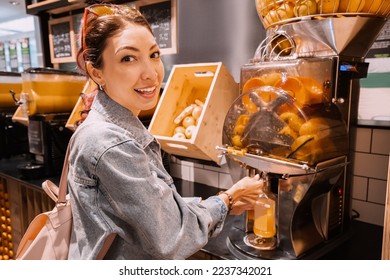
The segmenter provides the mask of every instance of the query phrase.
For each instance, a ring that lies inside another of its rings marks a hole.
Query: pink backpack
[[[42,183],[42,188],[56,204],[54,208],[50,211],[39,214],[33,219],[22,238],[17,250],[16,257],[17,260],[67,260],[68,256],[70,241],[72,226],[72,216],[71,203],[67,191],[68,160],[69,144],[66,153],[62,172],[59,187],[49,180]],[[96,259],[103,259],[117,234],[113,233],[107,237],[103,247]]]

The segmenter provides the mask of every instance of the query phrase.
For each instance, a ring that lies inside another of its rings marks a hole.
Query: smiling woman
[[[105,258],[110,259],[185,259],[201,249],[208,241],[209,237],[218,235],[222,228],[227,213],[240,214],[247,209],[253,208],[254,202],[261,190],[262,181],[259,176],[243,178],[223,194],[212,196],[204,200],[195,197],[184,198],[177,192],[173,179],[165,168],[162,159],[160,145],[141,122],[137,115],[142,111],[153,108],[157,103],[164,76],[164,69],[160,55],[160,49],[154,37],[153,31],[143,15],[137,10],[128,6],[99,4],[85,8],[82,26],[81,47],[78,54],[78,66],[99,86],[87,117],[74,132],[71,142],[68,182],[74,225],[72,233],[69,259],[95,259],[100,248],[108,236],[115,232],[116,237]]]

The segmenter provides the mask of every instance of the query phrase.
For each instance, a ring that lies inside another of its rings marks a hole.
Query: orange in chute
[[[281,74],[276,72],[273,73],[265,74],[264,74],[260,76],[254,77],[251,78],[246,81],[242,89],[242,93],[244,93],[251,89],[252,89],[263,86],[274,86],[277,81],[281,79]],[[242,99],[242,102],[248,112],[253,113],[258,111],[258,107],[250,100],[249,95],[245,95]],[[263,101],[268,103],[276,97],[276,94],[272,92],[258,92],[259,96],[261,97]]]
[[[299,79],[302,83],[305,89],[305,91],[296,93],[295,99],[301,104],[306,105],[322,103],[324,98],[324,93],[322,84],[321,84],[313,78],[309,77],[300,76]]]
[[[271,72],[273,73],[263,74],[261,77],[262,80],[264,81],[265,85],[270,86],[274,86],[276,82],[280,80],[282,77],[282,75],[278,72]]]
[[[242,89],[242,93],[244,93],[249,90],[255,88],[263,86],[265,86],[264,80],[260,77],[253,77],[249,79],[245,82],[245,83]]]
[[[265,86],[265,84],[263,80],[259,77],[253,77],[246,81],[242,89],[242,93],[246,93],[248,90],[259,87],[264,86]],[[249,96],[248,94],[244,96],[243,95],[242,102],[245,108],[248,112],[253,113],[258,111],[258,107],[251,101]]]
[[[284,90],[289,93],[290,96],[295,97],[297,94],[298,96],[300,92],[305,91],[304,85],[302,83],[298,78],[293,76],[289,76],[284,79],[280,79],[280,80],[276,82],[275,87],[278,87]]]

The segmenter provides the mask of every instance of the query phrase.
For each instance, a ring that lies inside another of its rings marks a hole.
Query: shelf
[[[41,12],[47,11],[48,10],[65,6],[69,5],[69,2],[66,0],[48,0],[40,1],[35,3],[34,4],[32,0],[26,0],[26,10],[27,14],[36,15]]]

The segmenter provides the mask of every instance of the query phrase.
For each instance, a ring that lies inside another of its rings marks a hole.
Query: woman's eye
[[[155,51],[157,52],[152,53],[151,58],[160,58],[160,51]]]
[[[131,62],[135,60],[135,58],[131,56],[126,56],[122,58],[121,61],[122,62]]]

